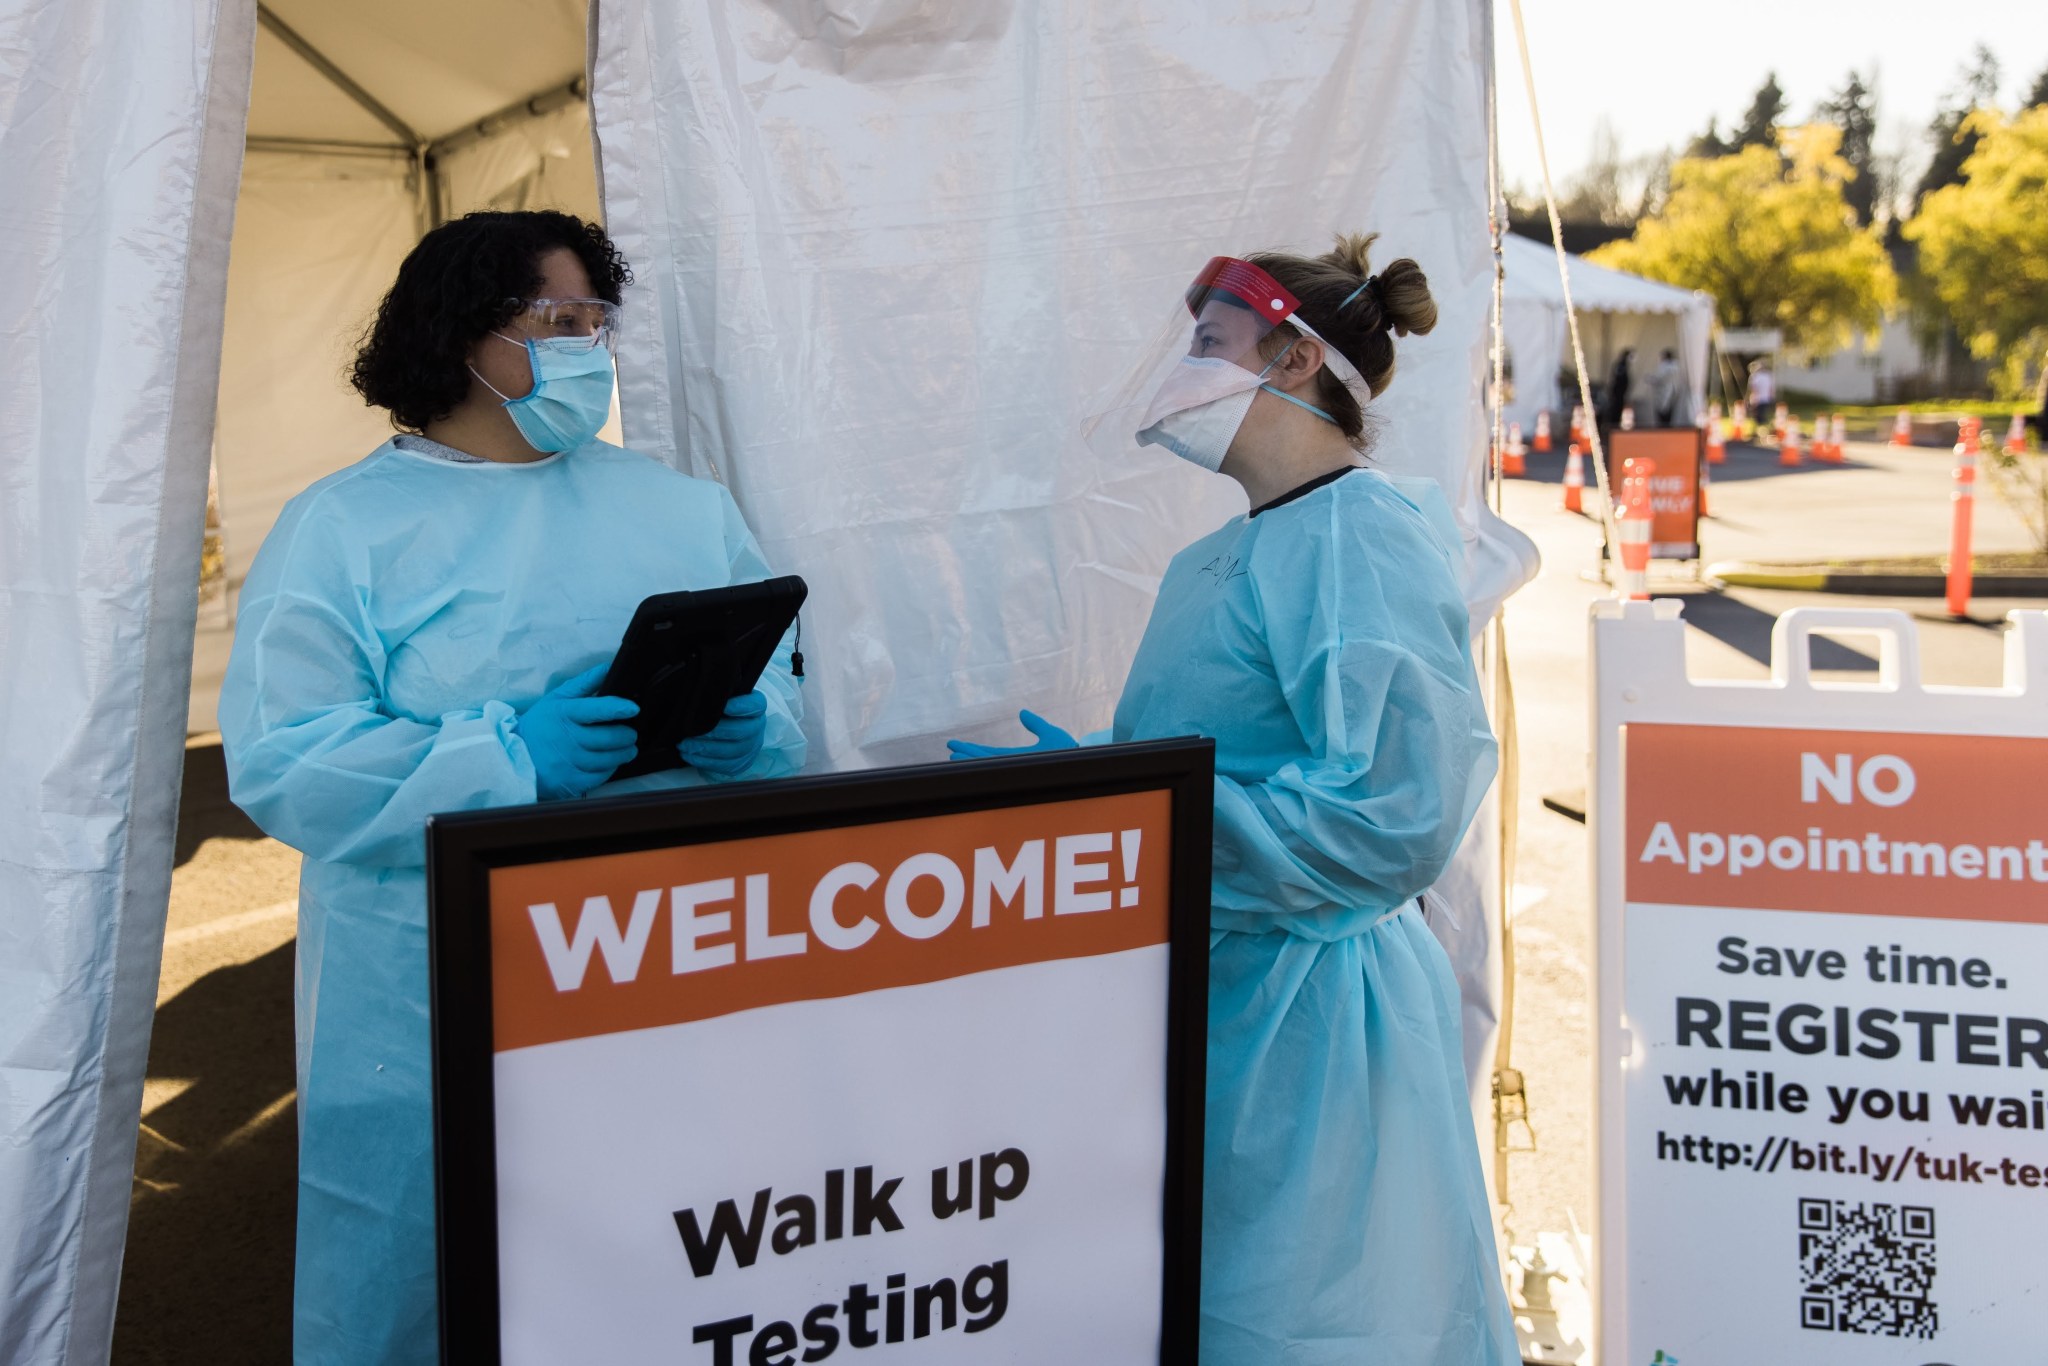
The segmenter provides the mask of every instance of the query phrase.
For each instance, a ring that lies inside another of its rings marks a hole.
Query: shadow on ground
[[[112,1358],[116,1366],[271,1366],[289,1361],[297,1141],[294,1109],[293,944],[289,942],[258,958],[210,971],[157,1008],[147,1071],[154,1093],[183,1086],[149,1112],[140,1136]],[[188,750],[176,848],[182,866],[207,839],[261,839],[261,832],[229,803],[219,747]]]
[[[186,751],[175,845],[175,863],[178,867],[188,863],[203,842],[210,839],[261,840],[264,833],[230,801],[223,749],[217,744],[193,746]]]
[[[1716,591],[1686,596],[1682,616],[1686,624],[1697,629],[1767,667],[1771,665],[1771,635],[1778,618],[1772,613]],[[1811,669],[1817,672],[1877,672],[1880,661],[1829,636],[1815,634],[1809,637]]]

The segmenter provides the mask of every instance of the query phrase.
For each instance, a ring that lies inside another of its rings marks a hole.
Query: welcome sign
[[[445,1352],[450,1360],[660,1362],[771,1366],[843,1357],[906,1362],[1146,1362],[1192,1359],[1211,755],[1206,743],[1089,750],[1076,755],[718,789],[435,820],[433,873]]]

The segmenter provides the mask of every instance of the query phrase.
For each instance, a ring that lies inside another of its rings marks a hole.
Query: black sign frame
[[[495,868],[1146,791],[1170,792],[1169,957],[1166,1080],[1167,1106],[1159,1362],[1171,1366],[1196,1360],[1199,1316],[1214,745],[1204,738],[1085,748],[1042,755],[684,789],[434,816],[427,825],[427,865],[440,1337],[443,1362],[494,1363],[501,1361],[489,882]]]

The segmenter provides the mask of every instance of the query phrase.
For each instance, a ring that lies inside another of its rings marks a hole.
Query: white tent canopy
[[[1630,347],[1637,353],[1632,373],[1639,384],[1662,349],[1676,352],[1689,400],[1678,421],[1685,424],[1703,407],[1714,313],[1712,297],[1595,264],[1568,254],[1572,302],[1578,313],[1590,380],[1603,381],[1616,355]],[[1560,390],[1559,374],[1573,367],[1563,288],[1554,247],[1511,234],[1504,241],[1503,333],[1514,376],[1513,396],[1505,406],[1505,418],[1531,432],[1540,410],[1568,411],[1577,401],[1575,389]]]

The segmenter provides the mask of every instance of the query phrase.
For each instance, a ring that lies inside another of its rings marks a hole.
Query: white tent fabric
[[[10,381],[0,405],[0,749],[0,1219],[0,1362],[104,1363],[111,1335],[173,853],[173,841],[230,230],[249,81],[254,10],[245,0],[139,5],[123,0],[7,0],[0,4],[0,298],[0,364]]]
[[[948,734],[997,735],[1028,705],[1082,730],[1104,726],[1167,556],[1242,505],[1235,489],[1158,453],[1105,469],[1077,440],[1089,399],[1121,372],[1208,256],[1274,246],[1323,251],[1336,228],[1380,230],[1380,259],[1413,254],[1427,270],[1443,316],[1437,333],[1402,343],[1400,379],[1378,405],[1381,466],[1438,478],[1473,540],[1480,524],[1484,336],[1491,264],[1485,226],[1483,7],[1309,0],[1280,23],[1226,0],[1172,9],[1071,2],[1020,8],[864,5],[843,21],[821,6],[695,0],[603,0],[593,95],[611,229],[637,272],[619,360],[628,444],[730,485],[778,568],[804,574],[814,587],[806,618],[814,751],[835,767],[936,759]]]
[[[1166,7],[1074,0],[1031,7],[602,0],[592,91],[609,226],[636,270],[619,361],[628,444],[731,487],[777,569],[806,576],[811,753],[835,768],[937,760],[948,735],[1001,740],[1027,705],[1079,731],[1105,726],[1167,558],[1243,505],[1236,489],[1161,454],[1106,469],[1077,439],[1092,396],[1124,370],[1198,267],[1213,254],[1276,247],[1323,251],[1335,229],[1380,231],[1377,259],[1418,258],[1442,310],[1436,332],[1401,342],[1399,379],[1377,404],[1379,466],[1438,479],[1463,527],[1475,624],[1536,571],[1534,547],[1483,505],[1484,378],[1492,261],[1485,224],[1489,7],[1481,0],[1450,4],[1305,0],[1282,17],[1234,0]],[[1470,839],[1435,917],[1466,987],[1474,1094],[1485,1104],[1499,1000],[1497,829]]]
[[[1662,348],[1676,351],[1690,405],[1679,421],[1686,422],[1703,408],[1715,304],[1710,296],[1593,264],[1580,256],[1568,256],[1573,303],[1578,313],[1592,379],[1600,380],[1623,347],[1636,349],[1635,377],[1640,383]],[[1556,380],[1561,368],[1570,368],[1571,354],[1563,290],[1554,247],[1512,234],[1504,239],[1503,334],[1515,375],[1513,399],[1505,406],[1505,417],[1532,432],[1537,413],[1545,409],[1571,408],[1577,398],[1560,394]]]

